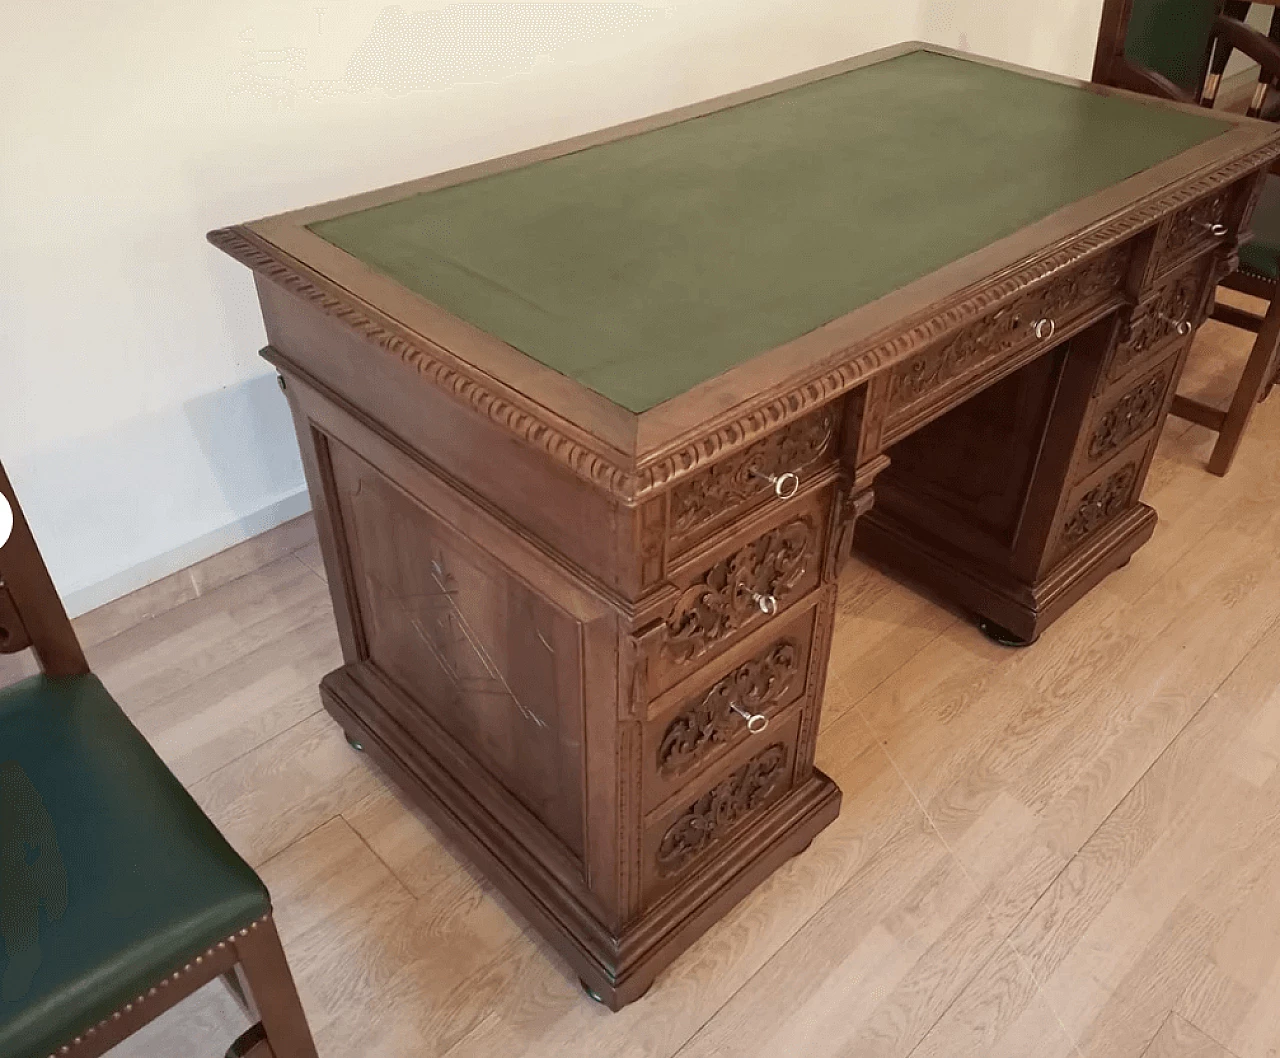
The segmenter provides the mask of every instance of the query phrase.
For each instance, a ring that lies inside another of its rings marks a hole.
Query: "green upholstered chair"
[[[1230,54],[1238,49],[1260,64],[1259,82],[1248,112],[1252,117],[1266,112],[1267,92],[1280,78],[1280,43],[1242,23],[1250,3],[1219,0],[1105,0],[1093,74],[1093,81],[1190,103],[1213,106]],[[1208,467],[1221,476],[1229,469],[1256,404],[1270,393],[1280,368],[1280,300],[1275,297],[1280,269],[1280,176],[1270,174],[1253,220],[1251,239],[1241,247],[1240,268],[1225,279],[1222,285],[1268,300],[1270,307],[1264,316],[1218,303],[1213,310],[1214,319],[1254,332],[1258,336],[1229,408],[1222,410],[1181,395],[1173,401],[1172,413],[1219,433]]]
[[[206,983],[222,975],[256,1024],[232,1044],[230,1054],[282,1058],[316,1058],[314,1046],[272,918],[269,894],[253,870],[237,855],[91,672],[1,465],[0,502],[13,510],[12,534],[0,547],[0,654],[33,648],[43,673],[0,689],[0,1057],[98,1056]]]

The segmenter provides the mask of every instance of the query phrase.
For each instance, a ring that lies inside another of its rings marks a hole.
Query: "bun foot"
[[[993,621],[983,618],[979,623],[978,627],[982,634],[997,644],[1011,648],[1025,648],[1035,643],[1038,637],[1029,640],[1024,639]]]

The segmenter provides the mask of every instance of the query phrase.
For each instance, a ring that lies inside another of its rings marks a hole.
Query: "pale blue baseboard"
[[[308,512],[311,508],[308,492],[303,488],[259,510],[164,553],[121,571],[101,581],[66,594],[62,600],[72,618],[78,616],[197,563],[233,546]]]

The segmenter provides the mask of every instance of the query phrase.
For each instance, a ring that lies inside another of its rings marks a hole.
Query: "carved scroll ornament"
[[[691,805],[670,825],[664,834],[657,852],[657,865],[660,875],[670,875],[680,870],[705,849],[717,842],[754,810],[763,805],[785,777],[789,754],[786,744],[775,743],[723,780]]]
[[[745,729],[745,719],[731,708],[735,705],[751,714],[759,714],[785,700],[794,685],[799,672],[799,649],[794,640],[788,639],[776,645],[765,654],[746,663],[719,681],[704,695],[686,707],[668,725],[658,749],[658,771],[665,776],[679,775],[700,762],[718,745],[725,745]]]
[[[701,579],[682,594],[667,622],[667,633],[662,649],[667,658],[679,664],[695,659],[763,612],[772,612],[763,602],[772,599],[774,610],[786,599],[818,560],[816,552],[820,534],[812,517],[804,516],[779,527],[712,566]]]

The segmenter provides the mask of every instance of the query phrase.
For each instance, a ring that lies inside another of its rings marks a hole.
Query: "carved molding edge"
[[[992,284],[960,293],[950,307],[927,317],[902,332],[860,353],[838,353],[818,375],[754,409],[723,422],[712,434],[696,442],[642,464],[639,473],[641,492],[664,486],[722,455],[726,450],[745,443],[806,413],[818,404],[838,397],[890,362],[905,358],[1022,293],[1029,287],[1083,262],[1086,257],[1101,253],[1154,224],[1193,201],[1272,163],[1280,154],[1280,143],[1254,150],[1164,196],[1150,200],[1077,239],[1030,262]]]
[[[491,378],[470,371],[441,348],[421,338],[414,342],[319,286],[287,255],[241,226],[210,232],[208,241],[253,270],[308,301],[416,369],[440,389],[535,446],[585,480],[629,502],[667,486],[688,473],[835,398],[886,365],[914,353],[1041,282],[1114,245],[1190,203],[1280,158],[1280,142],[1259,147],[1171,192],[1137,206],[1121,216],[987,284],[960,293],[946,309],[930,315],[858,352],[844,351],[833,356],[812,377],[749,410],[735,410],[704,437],[653,457],[633,469],[584,438],[569,437],[565,423],[531,402],[520,402],[513,391],[499,389]]]
[[[212,231],[207,238],[214,245],[261,275],[309,302],[416,369],[422,376],[463,404],[539,448],[583,478],[626,499],[635,499],[635,476],[617,462],[579,440],[568,436],[563,423],[552,423],[541,408],[531,402],[521,401],[514,391],[495,392],[493,379],[465,368],[462,362],[423,338],[418,345],[325,289],[284,261],[261,245],[255,236],[240,227]]]

